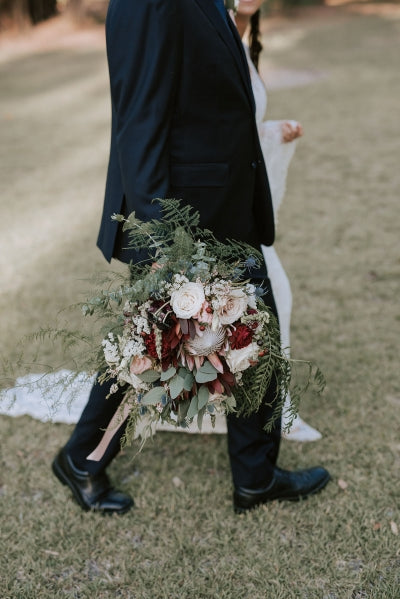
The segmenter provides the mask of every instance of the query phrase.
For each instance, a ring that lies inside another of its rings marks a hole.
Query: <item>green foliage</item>
[[[214,367],[210,362],[206,360],[202,366],[198,369],[195,376],[196,382],[200,383],[204,383],[212,381],[217,378],[217,371]]]
[[[177,374],[169,381],[169,385],[171,397],[173,399],[175,399],[180,395],[184,388],[184,379],[180,376]]]
[[[160,379],[161,377],[160,373],[154,370],[148,370],[138,375],[137,376],[144,382],[149,383],[153,383]]]
[[[270,382],[274,377],[279,384],[276,393],[275,401],[277,414],[279,414],[290,386],[290,361],[283,359],[280,343],[279,327],[276,318],[270,313],[270,320],[267,331],[266,354],[260,358],[256,368],[249,369],[243,372],[242,385],[235,392],[235,396],[240,406],[239,413],[247,416],[251,413],[253,402],[257,405],[260,406],[265,394],[265,390]],[[273,425],[273,419],[270,425]]]
[[[141,402],[144,405],[156,405],[161,402],[162,399],[165,394],[164,388],[156,386],[152,388],[142,397]]]
[[[254,258],[254,267],[260,266],[263,257],[259,251],[244,242],[229,239],[224,241],[217,240],[211,231],[199,227],[200,216],[191,206],[182,204],[178,199],[156,199],[160,206],[160,219],[156,219],[146,222],[139,220],[133,211],[125,220],[121,215],[113,215],[114,219],[123,223],[123,229],[128,232],[131,247],[148,251],[150,261],[163,265],[168,262],[169,267],[179,272],[182,262],[193,256],[197,260],[213,261],[219,273],[224,277],[226,272],[232,273],[233,264],[237,266],[237,279],[246,272],[245,264],[250,258]],[[137,281],[139,275],[145,274],[146,265],[142,264],[132,265],[132,278],[135,282],[137,291],[143,290],[145,295],[148,291],[148,280],[145,275],[142,283]],[[149,278],[154,281],[154,272]]]

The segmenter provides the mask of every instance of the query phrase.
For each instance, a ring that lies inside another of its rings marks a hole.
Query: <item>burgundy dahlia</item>
[[[232,330],[232,334],[229,338],[229,342],[232,349],[241,349],[247,346],[252,342],[254,332],[246,325],[241,323],[236,326],[234,330]]]

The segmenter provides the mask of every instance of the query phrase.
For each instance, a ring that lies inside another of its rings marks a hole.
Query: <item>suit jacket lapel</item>
[[[247,59],[243,49],[242,42],[235,26],[229,18],[229,26],[225,21],[216,7],[213,0],[195,0],[206,16],[217,30],[220,36],[231,52],[233,56],[243,82],[251,105],[254,112],[254,97],[252,91],[249,70],[247,64]]]
[[[241,59],[242,71],[244,75],[245,81],[247,84],[247,89],[251,104],[255,113],[255,102],[252,87],[249,68],[246,55],[244,50],[242,41],[239,35],[237,28],[230,17],[229,19],[229,26],[231,30],[232,34],[235,39],[235,44],[239,53]]]

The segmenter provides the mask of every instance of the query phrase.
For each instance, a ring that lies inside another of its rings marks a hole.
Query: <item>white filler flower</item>
[[[103,339],[102,343],[104,355],[105,359],[108,364],[119,364],[120,358],[117,344],[112,342],[113,338],[110,334],[108,339]]]

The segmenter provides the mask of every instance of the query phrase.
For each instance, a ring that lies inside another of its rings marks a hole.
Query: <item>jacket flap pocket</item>
[[[174,187],[221,187],[225,185],[227,181],[229,168],[227,163],[195,163],[190,164],[171,164],[171,185]]]

